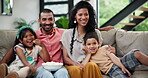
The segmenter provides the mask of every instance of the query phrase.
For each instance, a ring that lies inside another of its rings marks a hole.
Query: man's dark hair
[[[40,12],[39,17],[40,19],[41,13],[52,13],[54,17],[54,14],[52,10],[50,9],[44,9]]]

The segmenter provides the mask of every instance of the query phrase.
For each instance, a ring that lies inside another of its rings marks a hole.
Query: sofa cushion
[[[117,34],[116,35],[116,47],[118,52],[118,56],[122,56],[126,54],[128,52],[133,49],[138,49],[145,54],[148,55],[148,51],[147,53],[148,49],[147,47],[148,43],[148,32],[145,32],[139,31],[140,32],[136,31],[133,32],[131,31],[118,30]]]
[[[132,76],[132,78],[147,78],[148,76],[148,71],[135,71]],[[111,78],[109,76],[105,75],[103,75],[103,78]]]
[[[101,31],[101,32],[103,39],[103,43],[101,44],[106,45],[108,45],[115,46],[116,41],[115,43],[116,39],[115,37],[117,30],[118,29],[111,29],[113,30],[105,31]]]
[[[145,54],[148,55],[148,46],[147,48],[148,44],[148,32],[144,31],[146,32],[142,31],[133,31],[135,32],[131,31],[118,30],[116,34],[116,44],[117,56],[121,57],[131,50],[134,49],[138,49]],[[142,66],[138,66],[137,70],[148,70],[148,67]]]
[[[10,30],[12,31],[8,30],[1,30],[0,33],[0,38],[1,36],[0,43],[0,60],[1,60],[3,56],[4,56],[6,52],[8,52],[9,49],[12,48],[16,35],[16,31],[14,30],[15,31]]]

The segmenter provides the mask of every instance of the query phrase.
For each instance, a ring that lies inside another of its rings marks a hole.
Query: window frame
[[[43,7],[47,5],[51,5],[64,4],[68,4],[68,12],[67,13],[71,10],[74,5],[73,2],[74,4],[73,0],[61,1],[57,1],[53,2],[55,1],[49,2],[43,2],[46,0],[40,0],[40,12],[45,8]],[[54,16],[57,17],[66,16],[67,14],[62,13],[64,14],[58,14],[54,13]]]

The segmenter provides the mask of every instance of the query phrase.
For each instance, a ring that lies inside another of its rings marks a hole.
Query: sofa
[[[120,29],[113,29],[109,31],[101,31],[103,38],[103,45],[110,45],[116,48],[116,54],[119,58],[126,54],[128,52],[133,49],[138,49],[145,54],[148,55],[148,31],[127,31]],[[133,73],[132,78],[148,78],[148,66],[141,65],[137,67],[135,72]],[[104,78],[109,78],[108,76],[104,75]]]
[[[116,48],[116,55],[119,57],[121,57],[131,50],[134,49],[138,49],[145,54],[148,55],[148,31],[142,32],[144,31],[127,31],[120,29],[111,29],[113,30],[105,31],[101,31],[103,39],[103,45],[110,45]],[[0,41],[0,60],[2,59],[5,54],[13,45],[16,35],[16,30],[0,30],[0,38],[1,36]],[[137,67],[135,72],[133,73],[132,78],[148,78],[148,66],[147,66],[142,65]],[[110,78],[106,75],[103,75],[104,78]]]

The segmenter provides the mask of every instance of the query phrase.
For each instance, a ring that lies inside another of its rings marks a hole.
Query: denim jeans
[[[38,68],[37,69],[35,78],[69,78],[69,75],[67,70],[64,66],[56,71],[52,71],[52,72],[47,70],[42,67],[44,66],[41,66]]]

